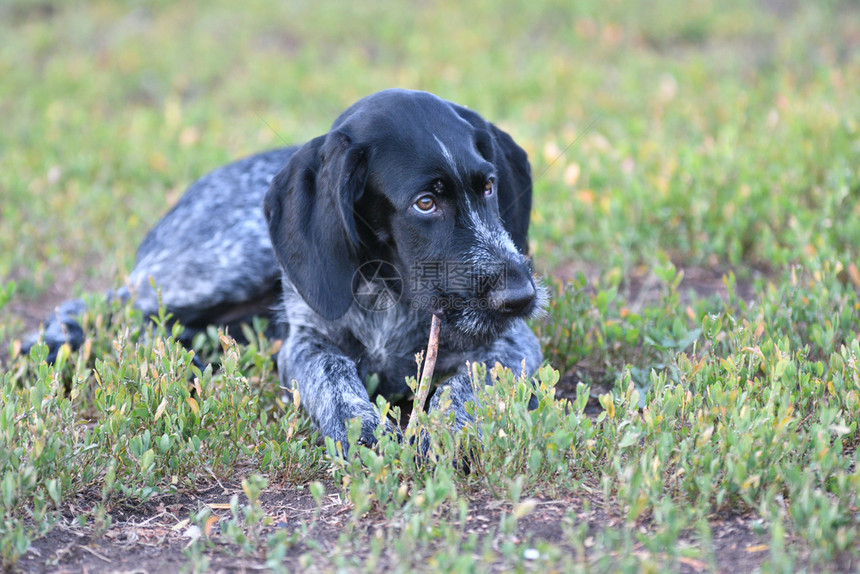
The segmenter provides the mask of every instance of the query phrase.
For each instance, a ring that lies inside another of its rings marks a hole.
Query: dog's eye
[[[413,206],[418,212],[426,214],[434,212],[436,209],[436,203],[433,197],[429,195],[425,195],[418,199]]]
[[[491,177],[485,184],[484,192],[485,196],[489,197],[493,195],[495,190],[495,180]]]

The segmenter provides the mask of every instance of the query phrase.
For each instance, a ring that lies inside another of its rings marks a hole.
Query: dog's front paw
[[[476,401],[471,382],[467,375],[456,375],[437,389],[430,402],[429,411],[435,411],[441,408],[454,413],[453,430],[459,430],[468,423],[473,422],[473,417],[467,412],[466,405]],[[447,397],[447,400],[443,400],[443,396]]]
[[[331,437],[335,444],[340,442],[344,454],[347,454],[349,446],[349,427],[357,418],[360,422],[360,432],[354,444],[370,447],[377,442],[376,432],[381,423],[383,427],[382,433],[396,433],[392,425],[387,421],[381,422],[378,413],[369,403],[366,408],[359,408],[343,409],[340,413],[328,418],[328,424],[320,425],[324,436]]]
[[[28,355],[33,346],[42,341],[50,349],[46,361],[52,364],[56,359],[60,347],[64,344],[68,344],[72,350],[77,350],[83,342],[84,334],[77,318],[86,310],[85,303],[79,299],[67,301],[58,306],[52,314],[46,319],[43,329],[27,337],[21,346],[20,354],[24,356]]]

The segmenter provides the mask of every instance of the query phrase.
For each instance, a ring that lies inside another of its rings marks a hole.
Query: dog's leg
[[[510,368],[516,374],[521,373],[523,360],[525,360],[525,374],[530,375],[537,371],[542,361],[542,354],[538,340],[524,320],[520,319],[503,335],[486,348],[474,353],[469,360],[474,363],[484,363],[488,369],[499,363],[504,367]],[[451,409],[454,414],[454,428],[458,430],[473,419],[466,411],[466,403],[477,401],[470,376],[463,367],[462,372],[453,376],[437,389],[430,403],[430,410],[439,409],[442,393],[446,388],[450,390]],[[532,408],[537,406],[536,399],[533,395],[528,406]]]
[[[185,282],[161,281],[156,291],[148,282],[139,282],[135,290],[134,305],[146,318],[158,315],[160,300],[174,321],[179,321],[185,328],[179,340],[189,346],[194,335],[210,324],[229,328],[232,335],[242,341],[241,323],[248,323],[255,317],[264,317],[272,320],[265,334],[272,339],[281,337],[274,312],[279,291],[279,282],[275,273],[247,276],[245,288],[258,283],[258,291],[247,302],[219,300],[199,291],[188,291]],[[48,346],[47,363],[53,363],[61,346],[67,343],[72,351],[79,349],[84,339],[84,333],[79,321],[81,316],[88,309],[83,299],[72,299],[62,303],[45,319],[40,330],[30,334],[22,341],[20,355],[27,356],[34,345],[41,341]],[[107,301],[118,299],[124,304],[132,297],[127,287],[106,293]],[[142,277],[152,276],[144,269],[136,266],[134,273]],[[231,293],[228,284],[219,288],[218,294]]]
[[[137,284],[132,287],[134,297],[126,286],[106,293],[107,301],[118,299],[124,304],[131,298],[135,307],[147,318],[158,315],[160,302],[173,320],[181,323],[186,328],[179,338],[182,343],[188,346],[195,334],[205,329],[210,324],[229,328],[232,335],[242,341],[241,323],[251,321],[253,317],[264,317],[272,320],[266,335],[273,338],[280,337],[274,311],[281,286],[276,271],[246,274],[243,288],[247,293],[241,293],[228,282],[210,284],[210,291],[192,288],[193,278],[182,277],[178,274],[183,268],[182,262],[177,262],[177,274],[164,273],[162,269],[149,267],[139,261],[131,275],[131,279],[138,278]],[[88,307],[82,298],[64,301],[45,319],[40,330],[30,334],[22,341],[20,355],[27,356],[34,345],[41,341],[49,348],[47,363],[53,363],[61,346],[66,343],[74,352],[83,344],[84,332],[78,320]],[[210,277],[218,277],[217,270],[210,267]],[[150,277],[159,282],[156,289],[149,282]],[[277,270],[273,261],[270,268]]]
[[[368,393],[359,377],[355,363],[333,345],[322,341],[318,332],[299,325],[291,325],[289,334],[279,353],[278,368],[283,388],[290,390],[298,388],[301,405],[324,435],[341,442],[344,452],[348,451],[347,421],[358,416],[361,420],[362,426],[359,444],[371,445],[375,442],[374,432],[380,423],[379,414],[370,401]],[[391,426],[386,422],[386,431],[392,431]]]

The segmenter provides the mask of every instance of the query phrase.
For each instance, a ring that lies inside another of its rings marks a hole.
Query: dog
[[[471,420],[465,405],[477,399],[466,362],[503,366],[532,375],[543,361],[539,341],[525,321],[542,312],[547,295],[531,269],[527,239],[532,198],[530,165],[526,154],[509,135],[471,110],[425,92],[391,89],[365,97],[340,114],[328,133],[299,146],[269,151],[220,167],[195,182],[141,243],[127,286],[113,295],[130,300],[147,316],[157,314],[160,302],[185,328],[184,343],[209,324],[236,325],[255,316],[269,317],[283,343],[276,359],[282,387],[299,391],[302,406],[323,435],[347,447],[347,420],[361,419],[360,443],[370,445],[379,426],[392,430],[375,408],[365,382],[375,380],[375,392],[389,398],[409,395],[406,378],[416,372],[415,355],[425,348],[432,314],[439,316],[442,324],[436,371],[445,375],[429,405],[438,410],[443,389],[448,389],[457,429]],[[59,345],[81,346],[83,334],[77,320],[85,304],[76,300],[63,303],[22,350],[43,339],[54,357]]]

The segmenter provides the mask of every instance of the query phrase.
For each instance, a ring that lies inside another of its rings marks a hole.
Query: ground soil
[[[185,550],[189,542],[185,519],[203,504],[214,506],[213,515],[226,520],[230,512],[224,508],[235,493],[244,502],[240,486],[233,483],[202,485],[196,496],[166,495],[133,509],[121,507],[112,509],[112,524],[102,535],[95,536],[92,527],[80,527],[70,514],[47,536],[34,542],[32,550],[19,561],[16,570],[29,573],[125,572],[145,573],[178,572],[188,561]],[[338,494],[329,494],[319,510],[307,490],[286,486],[273,486],[261,496],[263,508],[273,520],[274,527],[291,530],[319,515],[310,534],[316,548],[312,549],[300,542],[289,550],[284,563],[291,571],[302,570],[302,556],[309,552],[314,555],[314,564],[323,566],[351,517],[351,505]],[[584,492],[574,497],[539,500],[533,512],[521,520],[514,539],[519,542],[548,542],[575,556],[577,550],[569,544],[565,531],[586,523],[589,530],[623,525],[623,519],[604,512],[600,495]],[[718,571],[747,572],[756,570],[768,554],[764,537],[754,533],[755,515],[724,515],[711,519],[713,549]],[[469,532],[484,540],[490,536],[492,547],[499,548],[505,537],[497,531],[502,514],[511,512],[510,505],[478,493],[470,498]],[[210,572],[248,572],[264,570],[264,557],[257,555],[244,556],[239,549],[224,542],[215,533],[207,553]],[[369,548],[369,540],[385,520],[371,512],[353,532],[352,539],[355,548]],[[696,558],[683,558],[673,566],[683,572],[710,571],[710,565]],[[653,556],[640,544],[633,551],[671,565],[667,557]],[[585,551],[588,556],[594,539],[586,535]],[[695,546],[692,538],[682,538],[681,545]],[[650,528],[647,521],[637,527],[645,532]],[[379,564],[385,571],[397,564]],[[327,492],[336,492],[334,485],[328,484]]]

